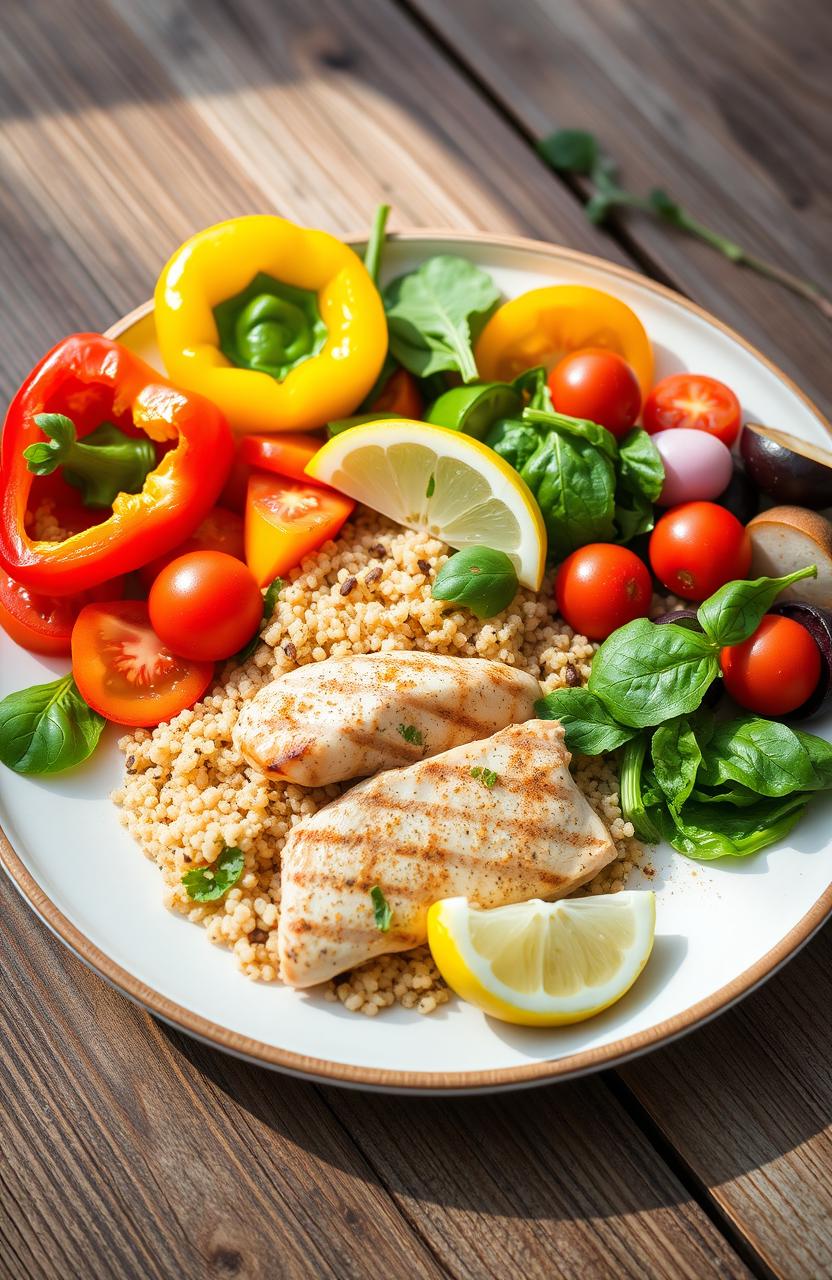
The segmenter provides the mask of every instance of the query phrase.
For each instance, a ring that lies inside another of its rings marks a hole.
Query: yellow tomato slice
[[[475,346],[475,358],[481,378],[488,381],[509,381],[528,368],[543,364],[550,369],[566,354],[582,348],[602,348],[618,353],[632,366],[645,396],[652,385],[653,356],[650,342],[641,321],[627,305],[613,295],[590,287],[571,285],[555,285],[529,291],[501,306],[487,323]]]
[[[341,494],[311,483],[303,484],[272,474],[254,472],[249,481],[245,520],[245,545],[246,561],[259,585],[263,587],[298,564],[308,554],[337,533],[354,508],[355,502]]]

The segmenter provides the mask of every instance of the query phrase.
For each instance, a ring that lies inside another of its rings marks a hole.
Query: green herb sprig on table
[[[723,645],[740,643],[752,635],[781,590],[817,572],[813,565],[783,577],[730,582],[701,604],[696,614],[701,631],[639,619],[617,630],[602,644],[594,660],[588,687],[552,691],[535,705],[539,717],[561,720],[569,749],[592,756],[619,749],[620,793],[623,813],[641,839],[655,841],[662,837],[681,853],[697,859],[746,856],[783,837],[799,819],[812,792],[832,788],[832,744],[784,724],[746,715],[719,724],[702,704],[703,696],[720,673],[719,652]]]
[[[556,172],[588,178],[592,186],[585,212],[590,221],[598,225],[607,221],[612,214],[621,210],[635,209],[655,217],[709,245],[729,260],[776,282],[814,304],[826,318],[832,318],[832,301],[816,284],[748,252],[743,246],[703,224],[661,188],[653,188],[645,198],[628,191],[619,185],[617,164],[602,153],[596,136],[583,130],[566,129],[557,131],[537,142],[537,151]]]

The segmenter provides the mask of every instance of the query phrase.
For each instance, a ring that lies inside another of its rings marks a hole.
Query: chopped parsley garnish
[[[370,896],[373,904],[375,924],[378,929],[383,932],[387,932],[390,927],[392,916],[392,911],[380,887],[376,885],[370,889]]]
[[[494,771],[485,767],[475,766],[470,769],[471,776],[479,781],[489,789],[493,788],[498,780],[498,774]]]
[[[244,855],[239,848],[225,846],[212,866],[192,869],[183,876],[181,882],[185,887],[189,897],[192,901],[201,902],[216,901],[232,888],[241,877],[244,867]]]
[[[417,729],[415,725],[409,725],[399,724],[398,731],[407,742],[413,745],[423,746],[423,736],[421,731]]]

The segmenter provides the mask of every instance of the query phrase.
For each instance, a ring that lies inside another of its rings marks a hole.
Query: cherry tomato
[[[421,420],[424,406],[415,378],[407,371],[401,368],[394,371],[370,403],[370,411],[394,414],[412,419]]]
[[[725,688],[732,698],[743,707],[762,716],[779,717],[797,709],[813,694],[821,675],[821,656],[817,645],[807,629],[786,616],[766,615],[753,635],[741,644],[723,648],[720,656]]]
[[[635,553],[622,546],[597,542],[578,549],[565,559],[557,573],[555,587],[558,610],[566,622],[577,632],[592,640],[603,640],[619,627],[634,619],[647,616],[652,598],[652,584],[648,569]]]
[[[124,577],[118,577],[85,592],[74,595],[55,597],[34,593],[0,570],[0,625],[17,644],[30,651],[52,656],[69,655],[72,628],[79,612],[87,604],[94,601],[121,599],[124,587]]]
[[[683,373],[664,378],[654,386],[645,400],[642,418],[645,429],[651,434],[674,428],[691,428],[705,431],[717,437],[730,449],[739,433],[741,418],[741,406],[734,392],[724,384],[709,376]]]
[[[632,427],[638,416],[641,405],[641,393],[638,380],[630,365],[617,353],[601,349],[591,348],[570,353],[554,367],[549,376],[549,385],[555,410],[565,414],[591,420],[604,426],[617,438],[623,437]]]
[[[728,581],[746,578],[751,564],[751,541],[746,530],[733,514],[714,503],[701,501],[687,503],[672,509],[659,520],[650,538],[649,557],[654,573],[667,589],[680,596],[697,601],[704,600]]]
[[[206,550],[222,552],[241,561],[245,561],[244,538],[244,523],[241,516],[223,507],[214,507],[191,536],[175,548],[150,562],[139,570],[139,579],[148,591],[162,568],[189,552]]]
[[[86,604],[79,614],[72,632],[72,670],[79,691],[88,704],[109,720],[127,726],[153,726],[171,718],[197,701],[205,691],[213,677],[214,663],[193,661],[174,655],[152,629],[146,603],[141,600]]]
[[[150,621],[160,640],[176,654],[191,659],[213,661],[228,658],[249,641],[262,620],[263,598],[252,573],[242,561],[218,551],[204,550],[191,552],[174,560],[163,568],[151,587],[148,602]]]
[[[253,472],[249,483],[245,527],[246,561],[258,584],[263,587],[298,564],[304,556],[335,536],[356,505],[352,500],[333,490],[315,485],[311,481],[303,485],[272,474]]]

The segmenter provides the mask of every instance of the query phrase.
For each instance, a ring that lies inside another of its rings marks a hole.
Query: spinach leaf
[[[599,424],[587,419],[582,419],[559,413],[553,410],[542,410],[530,406],[523,411],[523,420],[532,423],[542,433],[557,430],[563,433],[570,433],[587,441],[600,451],[614,463],[618,457],[618,446],[612,433]]]
[[[439,571],[433,581],[431,592],[434,599],[451,601],[463,605],[480,618],[492,617],[507,607],[516,595],[519,585],[514,565],[508,555],[503,552],[484,547],[471,546],[454,554]]]
[[[691,793],[690,799],[701,804],[712,805],[730,804],[738,808],[745,807],[758,802],[760,798],[759,793],[739,783],[730,783],[714,788],[710,788],[698,781]]]
[[[181,882],[185,887],[189,898],[198,902],[209,902],[218,900],[226,894],[240,878],[244,869],[245,860],[242,852],[239,848],[225,846],[213,864],[207,867],[194,868],[181,877]]]
[[[540,434],[532,424],[516,419],[505,418],[497,421],[491,428],[484,442],[503,458],[516,470],[521,472],[540,444]]]
[[[618,447],[620,485],[628,493],[655,502],[659,496],[664,483],[665,473],[661,457],[650,435],[642,429],[636,428],[628,433]]]
[[[444,370],[458,370],[465,382],[476,381],[478,374],[472,350],[472,341],[499,300],[500,294],[490,275],[464,258],[448,255],[439,255],[425,261],[415,270],[392,281],[383,292],[389,332],[390,352],[396,360],[413,374],[422,377]]]
[[[614,520],[619,542],[626,543],[639,535],[652,531],[655,523],[654,509],[652,501],[641,495],[624,492],[619,488],[616,497]]]
[[[608,541],[612,538],[615,501],[615,474],[612,461],[587,438],[572,431],[552,426],[521,470],[521,474],[538,502],[548,534],[550,551],[553,558],[562,559],[572,551],[590,542]]]
[[[659,831],[653,820],[653,811],[648,812],[642,788],[648,743],[648,735],[641,733],[626,744],[621,751],[619,759],[619,781],[621,808],[625,820],[632,822],[638,838],[649,843],[655,843],[659,838]]]
[[[782,839],[803,815],[806,803],[805,797],[797,795],[775,803],[769,799],[747,807],[726,812],[720,808],[715,817],[713,808],[688,802],[680,815],[667,808],[657,810],[652,814],[661,835],[678,851],[695,860],[711,860],[722,857],[744,857]]]
[[[81,696],[71,674],[60,679],[12,693],[0,702],[0,761],[18,773],[35,775],[56,773],[78,764],[90,756],[97,745],[106,721],[104,717],[89,707]]]
[[[548,385],[546,366],[537,366],[521,372],[513,381],[512,386],[524,397],[528,396],[527,407],[533,409],[552,411],[553,407],[551,396]]]
[[[601,701],[584,687],[556,689],[535,703],[535,712],[539,719],[558,719],[564,727],[566,746],[572,751],[588,755],[598,755],[615,750],[636,735],[637,730],[620,725],[609,712]]]
[[[679,716],[661,725],[653,734],[651,746],[654,776],[671,810],[678,811],[688,798],[695,784],[698,769],[702,759],[702,752],[690,719],[685,716]]]
[[[719,673],[718,660],[713,646],[705,636],[672,623],[658,626],[643,618],[626,624],[604,641],[594,659],[588,686],[619,722],[638,728],[658,725],[664,720],[691,712],[697,708],[709,686]]]
[[[698,609],[697,618],[703,630],[715,644],[722,646],[738,644],[747,639],[755,632],[763,617],[781,591],[793,583],[806,578],[817,576],[817,567],[812,565],[780,578],[761,577],[752,581],[739,580],[728,582],[704,602]]]
[[[822,790],[832,786],[832,745],[819,737],[793,729],[782,723],[749,716],[744,716],[717,726],[704,756],[700,773],[702,783],[709,786],[718,786],[727,782],[737,782],[763,796],[780,797],[796,792]]]

